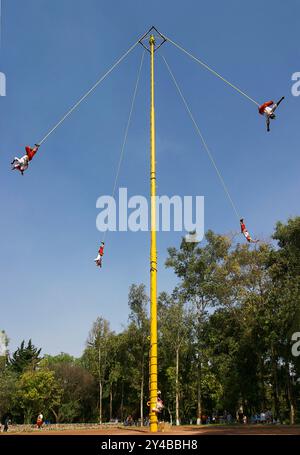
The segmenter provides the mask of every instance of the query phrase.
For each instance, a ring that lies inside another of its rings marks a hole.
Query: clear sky
[[[143,0],[116,1],[85,0],[2,0],[2,34],[0,54],[0,69],[7,78],[7,96],[0,99],[0,329],[5,329],[11,341],[9,349],[14,350],[22,339],[31,340],[46,353],[68,352],[74,355],[81,355],[90,327],[97,316],[106,317],[117,332],[128,320],[127,294],[130,283],[149,283],[149,235],[145,233],[108,233],[104,266],[101,271],[92,263],[102,236],[96,229],[96,201],[99,196],[111,193],[142,48],[138,46],[127,58],[44,144],[23,177],[10,169],[11,158],[23,155],[25,145],[37,142],[79,97],[152,25],[205,61],[252,97],[260,102],[286,95],[268,134],[255,106],[168,43],[161,48],[176,76],[220,168],[236,204],[253,235],[268,239],[276,222],[299,214],[300,129],[299,124],[300,98],[291,95],[291,75],[300,69],[299,27],[300,5],[299,0],[255,0],[248,2],[237,0],[184,1],[172,0],[155,3]],[[157,59],[156,84],[158,194],[205,195],[205,228],[221,233],[237,231],[240,227],[162,62]],[[147,53],[118,185],[128,188],[128,195],[149,195],[149,60]],[[181,233],[162,233],[158,235],[159,290],[171,291],[177,281],[171,271],[164,268],[168,246],[179,246]]]

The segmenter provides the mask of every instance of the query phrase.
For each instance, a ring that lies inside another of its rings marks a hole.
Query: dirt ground
[[[215,426],[209,425],[200,427],[195,425],[183,426],[175,427],[165,426],[165,429],[161,424],[158,434],[163,435],[242,435],[300,435],[300,426],[276,425],[251,425]],[[49,436],[54,435],[68,436],[73,435],[135,435],[146,436],[154,433],[150,433],[149,428],[127,427],[117,427],[107,427],[77,429],[66,429],[54,430],[45,429],[19,432],[12,429],[11,432],[6,433],[6,435],[32,435],[41,436],[45,435]],[[1,433],[0,437],[5,434]]]

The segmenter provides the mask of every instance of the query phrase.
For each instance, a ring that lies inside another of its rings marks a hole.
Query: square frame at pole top
[[[156,27],[152,26],[142,37],[139,41],[140,44],[149,52],[150,52],[150,47],[148,46],[150,37],[152,35],[154,35],[156,45],[154,51],[158,50],[167,40],[164,36],[164,35],[159,32]]]

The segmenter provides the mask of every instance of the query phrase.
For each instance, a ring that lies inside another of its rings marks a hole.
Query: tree
[[[289,410],[291,424],[295,424],[296,414],[296,397],[299,386],[295,379],[300,375],[300,361],[298,357],[293,357],[291,351],[291,338],[293,333],[299,331],[300,321],[300,308],[299,304],[300,298],[300,216],[290,220],[285,224],[278,222],[273,237],[278,243],[278,248],[271,253],[268,263],[268,268],[272,281],[272,290],[268,306],[269,311],[268,316],[269,325],[272,331],[272,345],[273,375],[278,394],[280,387],[286,390],[285,396]]]
[[[138,413],[136,404],[137,400],[137,394],[140,389],[140,385],[135,379],[135,375],[137,371],[136,360],[134,354],[136,350],[132,348],[136,341],[133,337],[133,331],[127,327],[123,332],[115,336],[111,341],[109,368],[110,408],[114,402],[117,415],[123,421],[125,415],[135,415]],[[114,387],[114,394],[112,394],[112,390]]]
[[[98,317],[91,330],[87,342],[87,346],[83,355],[82,360],[84,366],[97,378],[99,389],[99,423],[102,424],[103,418],[103,394],[104,386],[107,381],[108,368],[109,364],[109,352],[111,339],[114,335],[109,326],[109,322],[103,318]]]
[[[158,300],[159,316],[159,326],[160,344],[163,355],[160,356],[165,367],[165,373],[167,381],[166,390],[166,397],[170,399],[168,408],[171,416],[171,402],[175,394],[175,415],[176,425],[180,425],[180,408],[181,378],[181,360],[187,349],[189,334],[191,330],[191,321],[189,315],[184,309],[184,303],[180,298],[176,300],[176,295],[170,296],[166,293],[161,293]]]
[[[97,396],[97,384],[92,374],[88,371],[73,357],[65,353],[54,356],[45,356],[40,365],[42,365],[53,371],[56,379],[60,385],[62,390],[61,403],[57,410],[53,408],[53,413],[57,422],[76,422],[80,421],[85,422],[90,421],[94,416],[94,403]]]
[[[40,366],[46,365],[46,366],[50,368],[54,368],[54,370],[57,365],[66,364],[76,364],[80,362],[72,356],[67,353],[61,352],[60,354],[56,355],[44,355],[44,356],[40,364]]]
[[[62,394],[62,390],[55,377],[54,372],[45,368],[35,371],[29,370],[22,373],[17,383],[16,398],[16,405],[21,407],[23,411],[25,423],[30,423],[33,416],[42,411],[44,415],[50,412],[55,413],[55,410],[60,404]]]
[[[41,359],[40,358],[41,349],[36,348],[32,343],[31,338],[26,347],[24,339],[19,348],[15,351],[10,359],[10,366],[12,370],[19,374],[23,373],[27,369],[35,370],[37,367]]]
[[[16,386],[17,378],[16,373],[7,368],[3,371],[1,371],[0,378],[0,422],[2,422],[3,417],[10,412],[12,412],[14,403],[14,399],[16,392]]]
[[[3,371],[7,364],[8,358],[8,352],[7,350],[9,341],[7,336],[4,330],[0,330],[0,372]]]
[[[203,337],[203,329],[208,313],[208,309],[218,305],[222,296],[223,289],[222,284],[224,283],[222,270],[222,266],[228,254],[230,246],[229,240],[225,237],[215,234],[211,231],[208,231],[205,236],[206,240],[206,246],[200,247],[195,243],[186,242],[183,238],[179,250],[172,248],[168,249],[169,256],[166,262],[166,266],[173,268],[176,274],[181,279],[178,290],[182,300],[192,305],[194,313],[193,323],[195,340],[194,345],[195,350],[194,355],[194,359],[196,363],[197,375],[197,423],[201,423],[202,407],[202,392],[203,374],[202,367],[205,361],[204,355],[205,345]]]
[[[123,379],[125,375],[124,370],[126,367],[126,357],[122,357],[122,353],[121,355],[124,339],[123,334],[119,334],[111,337],[109,352],[108,376],[109,396],[109,420],[111,421],[113,417],[113,412],[114,392],[117,387],[118,382]],[[122,410],[121,415],[122,417]]]
[[[138,285],[132,284],[129,291],[128,302],[130,310],[129,319],[130,323],[128,329],[128,335],[130,339],[129,351],[135,363],[131,366],[132,372],[132,380],[133,386],[136,386],[139,392],[140,404],[140,416],[141,426],[143,425],[144,417],[144,395],[146,367],[149,360],[149,344],[148,340],[149,332],[149,319],[147,315],[147,308],[149,299],[145,291],[145,284]]]
[[[179,282],[172,294],[161,293],[158,299],[159,386],[165,406],[163,418],[168,410],[170,417],[178,423],[188,422],[196,416],[199,424],[203,415],[226,415],[225,411],[234,415],[241,405],[247,417],[268,410],[283,423],[298,423],[300,415],[300,356],[296,357],[292,335],[300,330],[300,217],[277,224],[271,245],[260,242],[254,246],[243,243],[232,244],[226,237],[207,231],[204,242],[199,245],[183,241],[178,249],[170,248],[166,265],[173,269]],[[109,322],[99,317],[93,325],[82,358],[76,359],[64,352],[54,356],[45,355],[41,360],[40,349],[24,341],[7,362],[7,337],[2,333],[2,353],[6,351],[6,356],[0,355],[0,418],[9,413],[18,422],[25,418],[27,422],[40,411],[46,414],[52,413],[57,421],[80,422],[92,421],[99,416],[99,421],[131,414],[135,420],[140,416],[142,424],[146,407],[149,373],[149,337],[148,299],[144,285],[132,285],[128,293],[129,317],[127,326],[118,335],[110,330]]]

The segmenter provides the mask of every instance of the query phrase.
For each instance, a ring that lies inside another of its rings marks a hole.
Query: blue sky
[[[148,283],[149,234],[145,233],[108,233],[104,266],[100,272],[92,262],[102,235],[96,229],[96,201],[99,196],[111,193],[142,48],[138,46],[125,60],[43,145],[24,177],[10,170],[10,161],[14,156],[23,154],[24,146],[39,141],[73,103],[152,25],[202,59],[259,102],[286,95],[268,134],[255,106],[168,43],[161,48],[179,82],[227,183],[233,198],[253,235],[268,239],[276,222],[299,214],[300,131],[299,126],[300,97],[293,97],[291,75],[300,69],[299,29],[300,5],[297,0],[283,2],[279,0],[243,2],[236,0],[186,1],[165,1],[151,5],[148,1],[56,0],[2,0],[2,36],[0,54],[0,69],[7,77],[7,97],[0,97],[0,249],[0,329],[5,329],[11,341],[9,349],[14,350],[22,339],[31,339],[47,353],[67,352],[77,356],[82,352],[91,324],[99,314],[109,320],[113,329],[120,330],[128,318],[127,296],[130,283]],[[162,62],[156,59],[156,99],[158,194],[205,195],[205,228],[221,233],[238,230],[237,220]],[[149,195],[149,60],[145,59],[119,182],[120,186],[128,187],[128,195]],[[176,282],[173,272],[164,268],[168,246],[179,246],[181,233],[162,233],[158,235],[159,290],[171,291]]]

